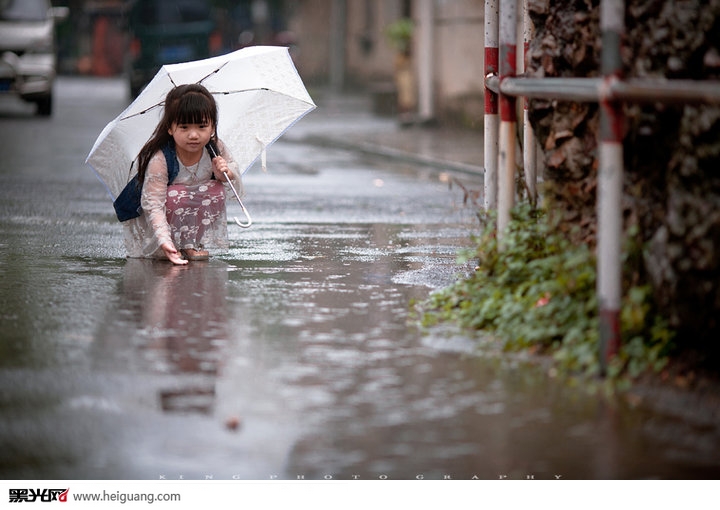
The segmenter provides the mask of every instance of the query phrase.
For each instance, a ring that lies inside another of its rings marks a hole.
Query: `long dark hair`
[[[197,124],[209,121],[213,127],[212,141],[217,142],[218,109],[214,98],[204,86],[199,84],[184,84],[176,87],[169,91],[164,102],[164,113],[153,134],[143,147],[137,157],[138,165],[138,179],[143,183],[149,162],[156,152],[162,149],[172,138],[169,131],[174,123],[181,124]]]

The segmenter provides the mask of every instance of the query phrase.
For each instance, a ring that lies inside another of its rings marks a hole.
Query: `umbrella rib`
[[[262,90],[269,91],[270,89],[266,87],[254,87],[256,88],[240,89],[236,90],[220,91],[211,91],[211,94],[216,95],[228,95],[238,93],[254,91],[260,91]],[[139,112],[123,117],[118,120],[124,120],[129,119],[136,116],[142,115],[156,108],[160,107],[164,105],[164,101],[162,101]],[[199,83],[211,75],[220,70],[218,69],[198,82]]]
[[[258,87],[256,88],[244,89],[225,91],[215,92],[211,92],[211,94],[216,95],[226,95],[243,92],[262,90],[269,90],[268,88],[262,87]],[[164,105],[164,101],[162,101],[143,110],[139,112],[121,118],[120,120],[126,120],[132,118],[136,116],[142,115],[156,108],[158,108]]]
[[[164,101],[152,106],[144,110],[128,116],[119,120],[124,120],[140,115],[147,113],[147,112],[164,105]],[[219,67],[201,79],[196,83],[200,84],[209,77],[218,72],[228,63],[226,62]],[[168,78],[172,84],[176,89],[177,85],[170,74],[168,72]]]
[[[218,73],[224,66],[228,64],[228,62],[224,62],[221,66],[214,70],[204,77],[197,82],[197,84],[200,84],[208,78],[214,74]]]
[[[160,107],[164,105],[164,101],[160,102],[147,108],[146,109],[128,116],[120,118],[119,120],[124,120],[137,116],[142,115],[156,108]]]
[[[211,94],[216,95],[227,95],[237,93],[253,91],[265,90],[269,90],[268,88],[264,87],[257,87],[255,88],[241,89],[235,90],[221,91],[215,92],[211,92]]]

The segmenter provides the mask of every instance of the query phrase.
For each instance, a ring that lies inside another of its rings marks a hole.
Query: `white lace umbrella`
[[[218,136],[228,147],[243,174],[270,145],[298,120],[316,107],[299,76],[286,47],[274,46],[256,46],[246,48],[224,55],[185,63],[165,65],[129,107],[105,127],[97,139],[86,160],[104,184],[113,201],[137,171],[134,162],[141,148],[151,136],[162,116],[165,96],[175,86],[191,83],[201,83],[213,94],[219,107]]]

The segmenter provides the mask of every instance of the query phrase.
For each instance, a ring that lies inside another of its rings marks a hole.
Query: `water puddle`
[[[711,477],[718,473],[718,435],[715,429],[697,430],[675,420],[599,400],[549,378],[540,366],[502,356],[476,356],[476,342],[465,335],[440,330],[424,335],[408,324],[409,302],[451,282],[460,268],[455,265],[455,248],[468,238],[462,228],[397,224],[288,224],[260,227],[235,244],[229,255],[184,267],[144,260],[68,258],[57,261],[42,258],[24,272],[6,260],[2,267],[6,277],[24,277],[22,302],[39,303],[46,313],[31,318],[23,306],[6,306],[3,317],[4,356],[0,372],[0,439],[0,475],[27,478],[114,478],[315,479],[564,478],[646,478]]]

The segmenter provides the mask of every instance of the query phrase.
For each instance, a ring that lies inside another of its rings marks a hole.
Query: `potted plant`
[[[397,90],[397,105],[401,122],[405,122],[414,110],[417,102],[415,78],[412,63],[411,53],[414,24],[410,18],[401,18],[386,27],[386,35],[391,46],[396,50],[394,79]]]
[[[414,27],[413,21],[408,18],[401,18],[386,27],[386,35],[391,45],[399,52],[409,54]]]

